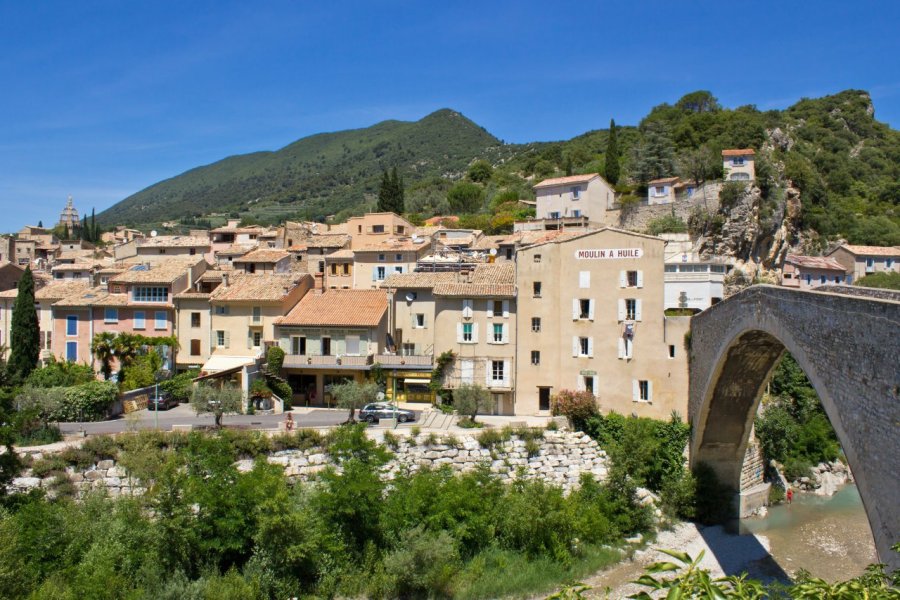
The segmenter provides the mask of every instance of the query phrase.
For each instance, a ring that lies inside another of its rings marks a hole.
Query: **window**
[[[634,401],[650,402],[652,400],[651,391],[651,385],[649,381],[645,380],[635,380],[635,388],[636,386]]]
[[[260,347],[262,340],[262,331],[254,331],[252,334],[253,347],[256,348]]]
[[[386,275],[386,270],[384,266],[377,266],[375,272],[375,279],[378,281],[382,281],[385,279]]]
[[[189,251],[189,255],[194,256],[192,255],[196,255],[196,249],[194,248],[190,248]]]
[[[104,323],[118,323],[118,309],[114,308],[105,308],[104,313]]]
[[[77,315],[68,315],[66,319],[66,336],[73,336],[77,335],[78,318]]]
[[[626,276],[626,287],[638,287],[638,271],[627,271]]]
[[[579,218],[582,216],[581,210],[576,209],[572,211],[572,217]]]
[[[539,410],[544,411],[550,411],[551,388],[547,387],[538,387],[539,403]]]
[[[44,333],[46,333],[44,350],[45,349],[50,350],[52,346],[52,332],[48,331]]]
[[[665,192],[665,186],[654,186],[653,189],[654,196],[662,196],[666,195]]]
[[[668,356],[670,359],[674,359],[676,354],[676,349],[675,345],[669,345],[668,348]]]
[[[820,278],[820,284],[825,284],[827,280],[827,276],[823,275],[821,275]]]
[[[535,350],[531,351],[531,364],[536,366],[541,364],[540,363],[540,351],[536,351]]]
[[[499,323],[495,323],[497,324],[493,324],[493,343],[503,343],[504,339],[504,325]]]
[[[292,337],[292,354],[297,355],[306,355],[306,337]]]
[[[537,317],[533,317],[531,320],[531,328],[533,332],[540,332],[541,330],[541,318]]]
[[[145,313],[142,311],[135,311],[133,319],[134,323],[133,325],[134,329],[144,329],[146,325],[145,324]]]
[[[894,261],[893,259],[887,258],[885,260],[885,269],[890,269],[893,267]]]
[[[384,262],[385,260],[385,254],[379,254],[378,257],[378,261],[380,262]]]
[[[505,251],[505,256],[507,260],[512,260],[513,253],[513,249],[511,248],[506,248]]]
[[[402,254],[398,253],[399,254],[395,254],[395,261],[397,262],[401,262],[403,259]]]
[[[637,299],[625,299],[625,320],[636,320],[637,312]]]
[[[425,328],[425,313],[418,313],[414,315],[415,319],[415,328]]]
[[[542,289],[541,282],[537,281],[533,283],[533,295],[536,299],[537,298],[541,297],[541,293]]]
[[[344,354],[354,356],[360,356],[361,340],[359,335],[345,335],[345,350]]]
[[[190,352],[191,356],[198,356],[201,354],[200,343],[200,339],[190,339]]]
[[[464,318],[471,318],[473,315],[473,311],[474,301],[471,299],[464,299],[462,302],[462,314]]]
[[[164,311],[156,311],[154,317],[154,329],[159,330],[166,330],[168,325],[167,320],[167,313]]]
[[[590,347],[590,339],[586,337],[581,337],[578,339],[579,343],[579,356],[588,356]]]
[[[373,233],[384,233],[385,229],[384,225],[373,225],[372,230]]]
[[[571,188],[571,192],[572,194],[573,200],[578,200],[580,197],[580,187],[576,186]]]
[[[77,348],[78,344],[74,341],[66,342],[66,360],[72,362],[76,362],[78,357]]]
[[[834,279],[835,283],[842,283],[843,277],[841,276],[835,276]]]
[[[805,280],[807,285],[811,285],[811,276],[810,274],[806,274],[805,276]]]
[[[589,319],[591,315],[591,301],[588,299],[579,299],[579,319]]]
[[[741,156],[737,156],[732,159],[732,162],[733,166],[743,166],[745,163],[745,158]]]
[[[100,284],[103,285],[107,285],[109,281],[109,277],[107,276],[101,276],[100,279]]]
[[[261,307],[255,305],[252,309],[252,323],[257,324],[262,323]]]
[[[560,212],[556,211],[554,211],[549,213],[549,218],[552,219],[559,219],[560,217]]]
[[[321,354],[324,356],[331,356],[331,337],[322,337],[321,342]]]
[[[345,275],[345,276],[350,274],[350,264],[348,263],[344,263],[343,266],[343,275]]]
[[[504,361],[492,360],[491,363],[491,381],[494,383],[503,383],[505,379]]]
[[[338,265],[335,263],[333,263],[329,266],[331,266],[331,275],[337,275]]]
[[[161,248],[159,249],[158,250],[158,254],[165,254],[167,249]]]
[[[460,378],[462,383],[472,383],[474,380],[474,361],[469,359],[467,360],[460,360]]]
[[[222,330],[218,330],[216,333],[216,343],[217,347],[222,348],[227,347],[226,332]]]
[[[594,380],[594,376],[583,376],[584,386],[584,391],[585,391],[593,395],[595,392]]]
[[[491,307],[491,317],[503,317],[507,316],[507,310],[504,305],[504,301],[500,300],[496,300],[492,301],[488,301]]]
[[[168,301],[168,288],[164,287],[153,287],[141,286],[139,287],[134,287],[132,291],[132,300],[135,302],[142,302],[159,303]]]
[[[472,323],[463,323],[462,326],[462,342],[472,342],[474,338],[473,325]]]
[[[542,259],[542,255],[540,254],[535,254],[533,258],[533,262],[538,263],[540,263]]]
[[[191,327],[195,328],[199,328],[201,325],[201,312],[191,312]]]
[[[229,310],[227,306],[215,306],[215,314],[218,315],[227,315],[229,314]]]
[[[403,273],[403,266],[395,266],[394,269],[395,273]]]

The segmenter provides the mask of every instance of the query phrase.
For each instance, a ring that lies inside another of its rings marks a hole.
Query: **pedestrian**
[[[293,430],[294,426],[294,422],[292,412],[287,412],[285,420],[285,429],[289,432]]]
[[[790,504],[792,503],[793,495],[793,491],[791,487],[789,487],[786,493],[787,503]]]

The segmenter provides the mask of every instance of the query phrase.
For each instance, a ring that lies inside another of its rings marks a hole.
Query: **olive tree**
[[[477,384],[462,383],[453,393],[453,404],[459,414],[469,419],[473,424],[478,413],[483,412],[489,408],[490,404],[490,394],[488,390]]]
[[[339,407],[349,409],[349,415],[346,423],[355,423],[355,411],[369,403],[376,401],[380,389],[377,383],[373,382],[366,382],[362,383],[355,381],[348,381],[348,382],[332,385],[331,392],[336,399]]]
[[[220,428],[222,424],[222,419],[225,414],[236,414],[242,411],[243,397],[240,389],[230,384],[224,384],[219,388],[206,384],[200,384],[195,387],[191,399],[191,405],[197,414],[209,413],[213,414],[216,428]]]

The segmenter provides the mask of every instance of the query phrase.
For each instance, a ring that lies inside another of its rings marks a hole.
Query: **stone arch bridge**
[[[721,481],[739,491],[742,465],[754,416],[771,373],[785,349],[793,355],[812,383],[838,436],[856,480],[881,560],[894,568],[900,568],[899,556],[889,548],[900,540],[900,292],[843,286],[827,286],[817,291],[801,291],[788,288],[756,285],[708,309],[693,319],[691,329],[689,418],[692,425],[690,452],[692,466],[704,461],[714,469]]]

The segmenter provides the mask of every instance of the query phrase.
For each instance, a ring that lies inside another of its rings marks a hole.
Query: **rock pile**
[[[839,486],[853,482],[853,476],[847,465],[844,464],[839,461],[823,462],[811,469],[812,477],[803,477],[793,484],[802,491],[813,492],[818,495],[827,496],[833,495],[837,490]]]

